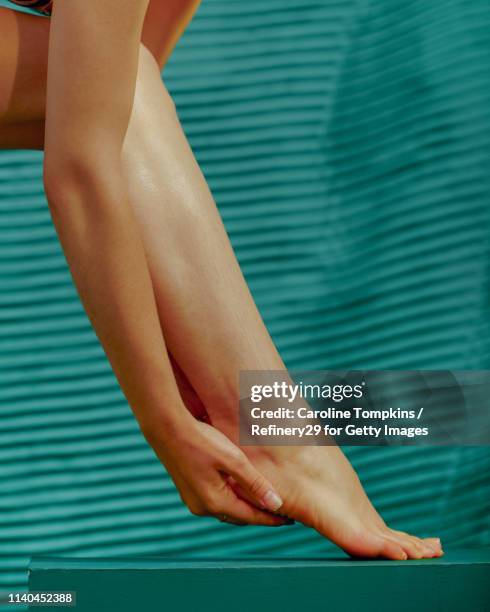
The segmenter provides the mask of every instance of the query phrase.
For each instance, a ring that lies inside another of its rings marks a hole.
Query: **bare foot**
[[[422,539],[389,528],[370,502],[357,475],[338,446],[307,446],[283,447],[243,446],[243,450],[262,474],[271,481],[284,502],[279,513],[315,529],[340,547],[351,556],[362,557],[381,557],[398,560],[440,557],[443,553],[439,538]],[[179,386],[189,408],[196,418],[210,422],[236,443],[238,442],[238,425],[236,412],[230,409],[228,404],[220,402],[210,402],[207,409],[190,385],[185,375],[174,361],[174,369]]]
[[[340,547],[351,556],[362,557],[381,557],[400,560],[439,557],[443,552],[438,538],[421,539],[389,528],[368,499],[357,475],[340,449],[335,446],[306,446],[302,447],[242,447],[258,469],[273,483],[284,502],[279,512],[315,529]]]

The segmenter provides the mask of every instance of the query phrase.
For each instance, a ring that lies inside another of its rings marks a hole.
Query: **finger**
[[[230,486],[237,496],[238,497],[243,500],[250,503],[250,504],[255,505],[254,501],[240,485],[230,476],[227,480]],[[294,524],[295,522],[294,520],[279,512],[274,512],[275,516],[282,517],[285,524]]]
[[[221,522],[231,524],[237,526],[247,526],[247,523],[245,522],[234,519],[228,516],[223,514],[224,515],[219,515],[215,517]]]
[[[245,501],[236,497],[232,490],[228,488],[226,497],[221,504],[221,511],[216,517],[222,519],[224,515],[228,522],[235,522],[244,523],[249,525],[278,526],[288,524],[289,520],[259,509]]]
[[[264,509],[274,512],[278,511],[283,504],[283,501],[266,478],[255,468],[245,455],[242,455],[235,465],[225,467],[226,472],[234,479],[252,501]]]

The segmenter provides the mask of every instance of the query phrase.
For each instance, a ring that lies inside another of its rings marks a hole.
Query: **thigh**
[[[200,0],[150,0],[145,20],[142,37],[142,42],[152,53],[162,69],[180,37],[195,13],[200,3]]]
[[[34,121],[44,117],[45,106],[47,62],[50,20],[4,8],[0,8],[0,84],[0,124]]]
[[[0,84],[0,148],[42,148],[44,139],[44,123],[46,103],[46,86],[50,24],[51,20],[2,7],[0,8]],[[200,0],[151,0],[144,23],[142,40],[162,69],[176,43],[198,6]]]

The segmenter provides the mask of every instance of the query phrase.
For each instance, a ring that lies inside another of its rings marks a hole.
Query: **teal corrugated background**
[[[211,186],[256,299],[287,364],[292,368],[419,368],[490,369],[489,277],[490,145],[490,3],[486,0],[379,1],[315,0],[205,0],[167,68],[165,76],[186,131]],[[25,585],[25,567],[31,554],[83,556],[144,555],[171,552],[226,554],[286,552],[291,555],[327,549],[329,545],[314,533],[299,526],[277,530],[239,529],[188,515],[170,482],[141,437],[80,304],[51,223],[41,183],[42,155],[36,152],[0,152],[0,587]],[[447,543],[469,546],[490,545],[489,505],[490,455],[487,448],[354,448],[349,453],[377,506],[396,527],[442,536]]]

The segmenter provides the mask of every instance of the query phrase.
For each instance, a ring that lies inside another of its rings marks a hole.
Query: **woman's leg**
[[[47,67],[50,20],[0,6],[0,71],[2,87],[0,89],[0,148],[12,148],[43,149]],[[176,43],[198,7],[200,0],[150,0],[142,33],[142,43],[147,47],[162,66],[170,55]]]
[[[145,20],[142,37],[142,42],[151,52],[159,64],[162,68],[171,54],[177,42],[195,13],[200,3],[200,0],[166,0],[163,2],[160,0],[150,0],[149,6]]]
[[[174,356],[203,401],[214,423],[233,438],[236,419],[236,376],[239,369],[283,369],[283,364],[268,335],[246,286],[208,189],[183,135],[171,101],[161,82],[158,65],[145,61],[144,70],[139,70],[135,103],[124,149],[124,158],[134,205],[142,232],[158,299],[159,316],[171,341]],[[312,526],[354,554],[381,555],[397,558],[403,555],[402,547],[411,556],[430,555],[419,541],[387,530],[365,496],[354,472],[338,448],[252,449],[253,460],[278,486],[279,492],[289,496],[286,509],[290,515]],[[31,67],[27,58],[22,80],[8,72],[10,58],[2,57],[8,94],[0,98],[0,146],[40,147],[39,135],[44,115],[44,103],[38,89],[43,80],[44,62]],[[39,45],[33,57],[39,58],[47,41],[48,23],[29,33],[29,22],[0,13],[0,31],[6,19],[14,29],[21,20],[19,37],[24,40],[26,32],[31,35],[24,44]]]
[[[123,159],[130,188],[130,194],[142,232],[155,290],[160,317],[170,351],[206,408],[213,424],[236,441],[237,429],[237,374],[242,369],[285,369],[284,365],[263,323],[244,280],[205,180],[194,158],[181,128],[171,100],[160,79],[160,66],[147,62],[138,81],[133,112],[124,146]],[[368,500],[356,475],[340,450],[335,447],[250,448],[246,451],[255,463],[276,485],[285,502],[282,512],[315,528],[353,554],[372,556],[381,555],[398,558],[406,552],[410,557],[432,556],[440,553],[436,540],[424,541],[388,529]]]
[[[0,73],[2,85],[0,92],[0,149],[44,149],[46,81],[50,20],[0,7],[0,38],[2,42],[0,49]],[[152,46],[152,54],[163,64],[169,55],[178,37],[162,35],[161,22],[166,20],[168,28],[173,25],[178,32],[183,31],[198,3],[194,0],[172,0],[169,13],[164,10],[168,3],[151,2],[148,11],[143,32],[143,37],[146,43]],[[202,420],[208,419],[204,407],[176,362],[172,359],[176,379],[187,407],[194,415]]]
[[[1,77],[0,98],[0,148],[25,148],[42,149],[44,142],[44,125],[49,29],[49,20],[0,7],[0,73]]]

